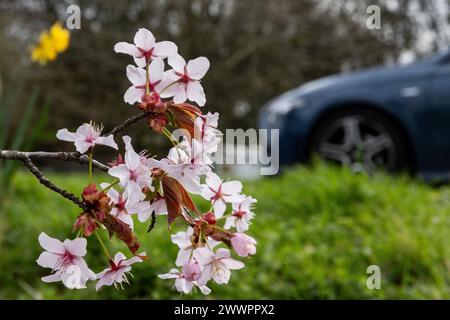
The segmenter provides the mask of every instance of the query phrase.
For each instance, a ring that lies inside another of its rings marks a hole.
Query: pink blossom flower
[[[113,135],[109,135],[105,137],[101,136],[102,128],[91,124],[85,123],[78,128],[76,132],[69,132],[66,128],[58,130],[56,137],[60,140],[74,142],[77,152],[84,153],[88,150],[96,145],[105,145],[113,148],[117,150],[118,148],[117,144],[115,143]]]
[[[128,65],[126,72],[128,78],[132,84],[124,94],[124,101],[132,105],[135,103],[139,103],[142,101],[142,97],[146,91],[146,85],[147,81],[146,76],[146,70],[130,65]],[[150,63],[149,68],[149,88],[150,92],[158,95],[163,88],[162,86],[165,85],[162,82],[164,75],[164,64],[163,60],[155,60]]]
[[[169,273],[163,274],[158,275],[159,278],[164,279],[175,279],[175,287],[178,292],[181,292],[187,294],[191,292],[194,286],[198,286],[200,290],[202,293],[206,295],[210,293],[211,291],[208,287],[204,286],[199,286],[197,282],[186,279],[185,275],[177,269],[175,268],[174,268],[169,271]]]
[[[246,257],[250,255],[254,255],[256,253],[256,249],[255,245],[257,244],[256,240],[249,236],[242,233],[235,233],[233,237],[231,239],[231,243],[234,249],[238,255],[242,257]]]
[[[146,67],[146,64],[150,62],[153,59],[162,59],[176,54],[178,49],[175,43],[168,41],[156,42],[155,38],[152,33],[148,30],[144,28],[140,28],[135,35],[134,40],[134,44],[123,42],[116,43],[114,47],[115,52],[127,54],[133,56],[135,63],[140,67]]]
[[[217,218],[222,217],[226,209],[226,203],[230,203],[242,200],[242,195],[239,194],[242,190],[242,186],[241,182],[237,181],[233,181],[223,182],[217,174],[211,172],[206,178],[206,185],[204,185],[201,194],[205,199],[212,201],[214,208],[214,212]]]
[[[130,226],[131,230],[135,229],[133,219],[131,215],[134,214],[142,215],[145,214],[151,214],[151,207],[149,201],[140,201],[133,203],[130,199],[126,190],[124,192],[120,193],[116,190],[114,188],[110,188],[107,192],[107,194],[110,199],[113,206],[111,210],[110,214],[117,217],[117,218]],[[105,189],[110,185],[107,183],[103,183],[100,188]]]
[[[204,76],[208,70],[210,66],[209,60],[205,57],[201,57],[191,60],[187,63],[179,54],[168,58],[168,63],[174,69],[166,72],[167,83],[172,84],[168,88],[161,93],[161,97],[166,98],[173,97],[175,104],[183,103],[187,100],[195,102],[200,106],[204,106],[206,102],[206,99],[204,91],[200,81]]]
[[[242,201],[233,203],[232,206],[232,215],[226,219],[224,227],[225,229],[229,229],[235,227],[237,231],[241,233],[246,231],[249,229],[249,225],[255,214],[251,211],[252,209],[252,205],[257,202],[255,198],[249,197],[245,197]]]
[[[231,270],[235,270],[243,268],[245,266],[244,263],[231,258],[229,250],[224,248],[219,248],[216,253],[212,252],[209,248],[203,247],[204,248],[199,248],[194,251],[193,255],[203,268],[203,270],[200,278],[197,280],[200,285],[205,285],[211,278],[218,284],[227,284],[230,278],[231,274]]]
[[[119,285],[122,286],[122,282],[129,284],[129,282],[126,275],[127,273],[131,275],[131,265],[143,261],[141,257],[135,256],[127,260],[126,257],[123,253],[119,252],[114,256],[114,261],[110,261],[111,266],[95,276],[99,279],[96,285],[97,292],[102,286],[109,286],[114,284],[117,289],[117,284],[121,284]],[[145,256],[145,252],[140,255]]]
[[[86,281],[95,279],[95,275],[92,270],[89,269],[83,257],[87,254],[86,247],[88,241],[84,238],[79,238],[72,240],[67,239],[63,242],[49,236],[42,232],[38,239],[40,244],[46,251],[40,254],[39,258],[36,260],[37,264],[45,268],[50,268],[56,273],[42,278],[42,281],[47,282],[53,282],[62,281],[65,286],[70,289],[76,288],[77,289],[86,288]]]
[[[141,156],[135,152],[131,144],[131,138],[124,135],[123,140],[126,146],[125,159],[125,164],[118,165],[109,169],[108,173],[112,176],[120,179],[120,183],[126,190],[132,204],[142,201],[145,197],[145,195],[142,191],[143,187],[147,187],[151,190],[153,190],[150,169],[142,163]]]

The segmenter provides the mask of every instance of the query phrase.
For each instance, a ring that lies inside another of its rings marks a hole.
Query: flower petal
[[[94,146],[96,144],[92,143],[89,143],[83,140],[78,139],[78,140],[75,141],[75,146],[77,151],[80,153],[84,154],[90,148]]]
[[[230,258],[225,258],[220,261],[229,269],[234,270],[236,270],[241,269],[245,267],[245,265],[243,262]]]
[[[207,295],[211,293],[211,289],[207,288],[209,287],[203,286],[199,286],[199,288],[202,294]]]
[[[191,81],[186,84],[187,98],[191,101],[195,102],[200,106],[204,106],[206,102],[206,97],[202,86],[199,82],[195,81]]]
[[[66,239],[63,244],[67,251],[69,251],[72,255],[82,257],[87,254],[86,245],[87,247],[87,242],[86,238],[81,237],[83,238],[77,238],[73,240]]]
[[[145,89],[142,89],[132,86],[128,88],[124,95],[124,102],[129,104],[134,105],[135,103],[139,103],[142,101],[142,97],[145,93]]]
[[[194,258],[198,261],[200,265],[205,266],[212,262],[213,261],[215,256],[213,252],[208,248],[204,247],[196,249],[195,249],[193,253]]]
[[[133,56],[137,56],[141,53],[140,52],[134,44],[132,44],[125,42],[119,42],[114,45],[114,51],[117,53],[121,53],[128,54]]]
[[[43,248],[47,251],[58,254],[62,254],[65,252],[65,248],[62,242],[57,239],[50,237],[45,233],[43,232],[42,231],[38,238],[38,240],[42,248]]]
[[[168,58],[168,63],[175,71],[179,73],[184,74],[184,69],[186,65],[186,61],[185,60],[181,55],[177,54]]]
[[[240,193],[242,190],[242,183],[239,181],[227,181],[229,182],[224,182],[222,185],[222,192],[225,194],[229,195],[237,193]]]
[[[120,182],[122,186],[125,186],[127,184],[130,175],[128,167],[124,164],[122,164],[111,168],[108,170],[108,174],[112,176],[120,179]]]
[[[100,288],[104,286],[111,286],[114,282],[114,274],[112,273],[108,273],[100,278],[97,282],[96,285],[96,291],[99,291]],[[110,269],[105,269],[108,270]]]
[[[58,130],[58,131],[56,135],[57,139],[64,141],[74,142],[77,138],[77,135],[74,133],[70,132],[65,128]]]
[[[117,150],[118,150],[118,147],[115,141],[114,142],[114,137],[113,135],[109,135],[105,137],[100,137],[96,139],[96,144],[98,144],[108,146]]]
[[[184,250],[186,249],[180,249],[177,255],[176,262],[175,260],[175,265],[180,267],[184,265],[189,261],[192,249]]]
[[[149,67],[149,75],[150,83],[154,83],[162,80],[164,76],[164,70],[165,64],[164,66],[164,61],[160,59],[155,60],[150,63]]]
[[[236,226],[236,217],[232,216],[231,216],[227,218],[223,228],[227,230],[231,229],[231,228]]]
[[[57,267],[58,260],[60,257],[60,256],[51,252],[45,251],[43,252],[42,252],[36,261],[39,266],[46,268],[50,268],[55,270],[56,265]]]
[[[161,279],[175,279],[181,277],[177,274],[171,273],[168,273],[164,274],[160,274],[157,276]]]
[[[56,282],[61,281],[61,274],[62,273],[58,272],[57,273],[47,276],[41,278],[42,281],[46,283]]]
[[[184,83],[180,83],[177,85],[173,85],[178,88],[173,98],[175,104],[179,104],[184,103],[187,99],[186,89],[186,85]]]
[[[141,68],[145,68],[147,64],[146,59],[144,56],[140,57],[138,57],[134,56],[133,59],[136,65]]]
[[[184,249],[190,247],[192,244],[189,238],[189,236],[187,232],[181,231],[173,235],[171,235],[171,241],[179,247],[179,248]]]
[[[191,79],[199,80],[204,77],[210,66],[210,64],[209,60],[205,57],[198,57],[198,58],[191,60],[187,63],[187,68],[188,74]]]
[[[155,43],[155,39],[153,35],[149,30],[144,28],[140,28],[135,35],[134,40],[135,45],[139,48],[144,49],[142,50],[148,51],[154,47]]]
[[[126,69],[126,73],[127,77],[131,83],[135,86],[142,86],[146,84],[146,72],[144,69],[140,68],[130,65],[128,65]]]
[[[173,56],[177,53],[178,49],[175,43],[174,43],[170,41],[163,41],[155,44],[153,54],[154,56],[164,58]]]
[[[139,166],[141,163],[139,154],[136,153],[132,147],[127,150],[126,149],[125,158],[125,162],[129,170],[134,170],[139,167]]]
[[[214,214],[216,218],[217,219],[222,217],[226,209],[226,205],[222,200],[218,200],[214,202]]]

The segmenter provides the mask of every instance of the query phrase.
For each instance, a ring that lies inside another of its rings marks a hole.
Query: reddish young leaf
[[[136,254],[140,247],[140,245],[136,237],[129,226],[114,216],[107,214],[105,218],[102,222],[109,231],[110,235],[114,234],[127,245],[130,251],[134,254]]]
[[[180,184],[174,179],[165,175],[162,179],[162,186],[167,207],[168,213],[168,221],[169,227],[175,219],[181,214],[182,208],[182,197],[181,193]]]
[[[188,192],[185,189],[178,181],[165,175],[162,179],[162,185],[168,211],[168,221],[169,227],[175,219],[182,213],[183,206],[189,210],[198,213],[198,211]]]
[[[168,110],[173,116],[175,121],[174,125],[179,128],[186,129],[193,138],[194,134],[194,122],[197,117],[202,112],[198,108],[192,105],[185,103],[181,104],[174,105],[168,105]]]

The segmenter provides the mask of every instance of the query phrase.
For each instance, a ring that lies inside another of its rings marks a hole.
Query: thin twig
[[[88,209],[81,199],[80,199],[73,194],[57,186],[45,177],[33,163],[30,158],[26,157],[22,159],[20,159],[33,175],[38,179],[41,184],[63,196],[65,198],[72,201],[84,210]]]
[[[110,131],[103,135],[106,136],[111,134],[113,135],[126,129],[137,122],[149,116],[151,114],[148,112],[142,112],[142,113],[133,117],[129,118],[126,120],[121,124],[115,127]]]

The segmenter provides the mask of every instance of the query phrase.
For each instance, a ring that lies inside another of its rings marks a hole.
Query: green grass
[[[208,298],[227,299],[398,299],[450,298],[450,188],[435,189],[406,178],[392,178],[381,174],[370,178],[364,175],[354,175],[346,170],[319,165],[312,169],[296,169],[276,178],[269,178],[244,184],[244,192],[258,198],[256,218],[249,233],[258,240],[258,253],[246,261],[246,269],[233,272],[229,286],[211,285],[213,292]],[[14,191],[0,207],[0,298],[12,299],[23,298],[69,299],[84,298],[138,298],[142,299],[181,298],[204,298],[200,294],[181,296],[171,289],[172,282],[157,279],[157,274],[166,272],[173,266],[178,248],[170,243],[165,217],[159,217],[155,228],[150,234],[144,233],[147,226],[139,225],[137,232],[143,247],[151,258],[150,262],[134,265],[132,286],[118,291],[110,286],[96,293],[92,282],[86,290],[66,290],[59,284],[43,284],[39,278],[49,272],[37,266],[35,261],[41,250],[37,241],[38,234],[42,231],[61,239],[72,237],[71,226],[80,209],[58,195],[42,187],[26,173],[20,173],[13,179]],[[78,194],[86,178],[79,175],[49,175],[55,182]],[[105,262],[96,240],[89,239],[87,262],[97,272],[104,268]],[[381,290],[369,290],[366,286],[366,268],[373,264],[380,266],[382,275]],[[115,240],[107,242],[110,250],[127,252],[122,243]]]

